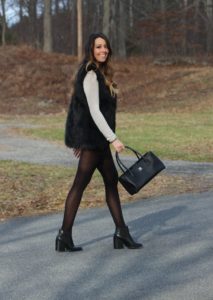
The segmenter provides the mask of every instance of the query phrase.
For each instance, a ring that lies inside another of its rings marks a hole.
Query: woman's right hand
[[[112,144],[114,148],[116,151],[117,152],[119,153],[125,149],[125,146],[124,145],[120,140],[116,139],[116,140],[112,142]]]

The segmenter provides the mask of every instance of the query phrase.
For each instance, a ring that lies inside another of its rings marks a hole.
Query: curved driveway
[[[145,200],[123,205],[124,214],[133,236],[145,245],[143,250],[114,250],[112,246],[112,237],[114,229],[112,220],[106,207],[79,211],[74,228],[74,242],[83,246],[84,251],[77,253],[55,253],[54,248],[54,240],[62,218],[62,214],[25,218],[17,218],[0,223],[0,299],[7,300],[70,300],[86,299],[97,300],[107,299],[126,300],[213,300],[213,220],[212,216],[213,208],[213,195],[211,191],[199,194],[190,194],[174,196],[167,196]],[[39,158],[41,163],[61,163],[65,165],[72,163],[71,152],[65,148],[45,142],[6,135],[7,131],[3,127],[1,131],[0,159],[14,159],[38,163]],[[175,173],[208,174],[212,180],[213,164],[186,163],[181,162],[167,162],[167,172]]]

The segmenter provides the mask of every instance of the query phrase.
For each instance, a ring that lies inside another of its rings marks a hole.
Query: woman
[[[122,212],[120,202],[117,186],[118,180],[118,174],[113,161],[110,149],[110,143],[118,153],[125,149],[123,144],[117,137],[115,133],[116,92],[116,86],[112,79],[112,72],[109,63],[112,53],[109,41],[105,35],[101,33],[96,34],[91,34],[85,48],[85,57],[76,76],[74,87],[74,91],[67,118],[65,134],[65,143],[68,147],[72,148],[76,157],[80,158],[76,175],[72,187],[68,194],[65,205],[64,217],[62,226],[56,238],[56,251],[79,251],[83,249],[74,245],[72,238],[72,229],[74,221],[83,193],[89,182],[95,170],[98,169],[103,178],[106,195],[106,201],[110,211],[116,227],[114,238],[114,249],[122,249],[124,245],[133,249],[142,247],[142,244],[137,243],[133,240],[125,223]]]

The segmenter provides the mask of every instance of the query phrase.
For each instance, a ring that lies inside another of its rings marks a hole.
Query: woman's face
[[[95,39],[94,48],[93,52],[95,60],[99,63],[102,63],[106,61],[109,53],[109,49],[107,47],[106,41],[103,39],[99,37]]]

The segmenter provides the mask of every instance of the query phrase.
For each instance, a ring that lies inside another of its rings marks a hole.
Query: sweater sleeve
[[[101,111],[100,112],[99,101],[99,86],[96,73],[95,72],[91,70],[86,75],[83,82],[83,86],[84,90],[87,100],[91,116],[95,123],[98,128],[108,141],[111,142],[115,140],[117,138],[115,134],[111,129],[108,124]]]

